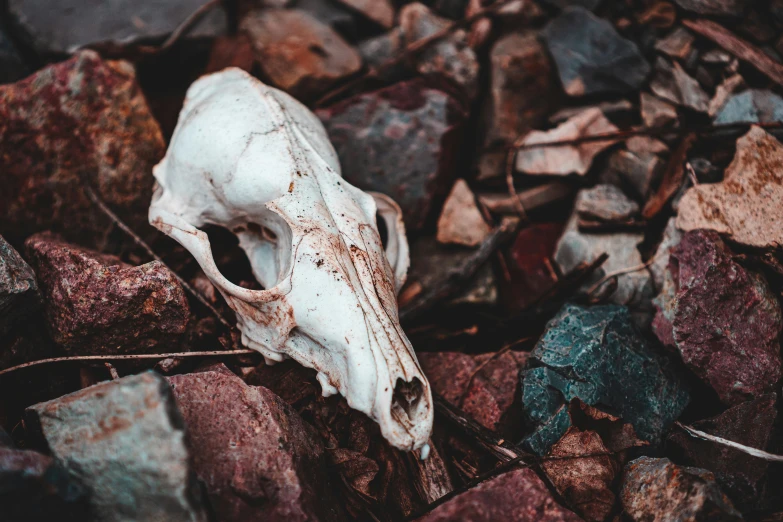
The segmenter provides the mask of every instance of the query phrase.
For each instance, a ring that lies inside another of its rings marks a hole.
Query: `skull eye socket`
[[[385,218],[380,212],[376,212],[376,221],[381,240],[384,251],[387,247],[389,236],[389,228]]]
[[[234,233],[223,227],[209,224],[201,228],[208,235],[214,261],[221,274],[232,283],[251,290],[259,290],[263,289],[254,276],[250,262],[245,252],[239,245],[239,240],[235,233],[241,232],[242,227],[235,227]]]

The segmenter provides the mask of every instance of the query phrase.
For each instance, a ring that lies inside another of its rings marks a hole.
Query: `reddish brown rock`
[[[519,370],[525,366],[527,359],[527,353],[510,351],[502,354],[490,353],[473,356],[455,352],[423,352],[418,354],[418,359],[433,389],[451,403],[459,407],[485,427],[494,431],[503,431],[507,429],[519,379]]]
[[[272,84],[298,98],[311,99],[324,92],[338,81],[359,71],[362,64],[359,54],[333,30],[306,12],[298,9],[264,9],[249,13],[242,21],[241,28],[249,37],[256,54],[256,60]]]
[[[420,81],[410,81],[396,84],[381,90],[357,96],[317,112],[324,124],[339,157],[344,178],[361,189],[381,192],[392,197],[402,208],[406,226],[411,231],[421,227],[429,213],[433,197],[449,187],[453,175],[461,137],[460,129],[464,116],[461,106],[451,97],[442,91],[430,88]]]
[[[53,339],[72,355],[149,353],[158,350],[184,332],[189,316],[189,306],[183,290],[176,278],[164,265],[156,261],[135,267],[124,263],[114,256],[102,254],[66,243],[58,236],[45,232],[30,237],[25,244],[28,257],[36,273],[44,299],[46,316]]]
[[[332,494],[328,479],[323,446],[316,431],[302,420],[287,404],[266,388],[249,386],[220,363],[197,373],[173,376],[168,378],[189,433],[189,447],[193,457],[194,470],[206,486],[217,519],[224,521],[275,521],[344,520],[345,516]]]
[[[745,509],[756,508],[764,493],[769,462],[765,461],[729,447],[693,437],[679,430],[669,437],[669,441],[681,449],[690,464],[713,471],[717,481],[738,507]],[[701,431],[757,449],[768,450],[777,416],[776,404],[777,396],[769,393],[757,399],[736,405],[716,417],[693,423],[693,427]]]
[[[672,249],[662,292],[656,300],[657,311],[653,326],[656,334],[663,343],[675,347],[691,370],[714,389],[725,404],[736,404],[774,390],[781,376],[780,333],[783,326],[780,306],[763,277],[745,268],[734,259],[734,254],[715,231],[697,230],[685,233],[678,246]]]
[[[488,522],[501,520],[508,522],[576,522],[581,521],[580,517],[562,506],[558,505],[545,485],[532,469],[526,468],[511,471],[486,481],[439,506],[429,513],[416,520],[420,522],[434,522],[459,520],[463,522]]]
[[[732,522],[742,520],[742,516],[718,487],[713,474],[703,469],[678,466],[665,458],[661,459],[642,457],[629,463],[625,469],[621,497],[625,515],[634,522],[697,521],[711,521]]]
[[[537,302],[552,286],[557,281],[557,276],[552,259],[560,235],[562,231],[562,225],[553,223],[534,224],[521,230],[510,249],[509,270],[511,277],[511,284],[503,288],[507,293],[510,306],[515,310],[521,310]]]
[[[0,186],[0,233],[12,242],[19,241],[35,231],[52,228],[73,238],[99,243],[114,225],[89,202],[82,189],[82,178],[88,181],[107,204],[133,227],[140,230],[147,226],[147,213],[153,185],[152,168],[164,154],[165,145],[161,133],[136,82],[133,67],[127,62],[104,62],[93,51],[83,51],[68,61],[50,66],[15,84],[0,86]]]

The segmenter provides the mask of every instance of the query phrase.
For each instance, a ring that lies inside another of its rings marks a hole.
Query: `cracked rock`
[[[175,276],[162,263],[155,261],[136,267],[124,263],[114,256],[102,254],[66,243],[52,233],[41,233],[30,237],[26,243],[27,255],[35,270],[44,299],[45,314],[53,339],[71,355],[99,355],[145,353],[154,352],[184,333],[189,316],[189,307],[184,291]]]
[[[665,458],[658,459],[646,457],[642,457],[629,463],[626,467],[621,496],[624,513],[635,522],[687,521],[691,520],[740,521],[742,516],[723,493],[715,482],[715,477],[709,471],[697,468],[677,466]]]
[[[188,447],[193,457],[193,469],[205,486],[217,518],[222,521],[275,521],[344,520],[345,516],[331,492],[323,446],[317,432],[307,424],[280,398],[264,387],[247,385],[221,363],[194,373],[169,377],[168,381],[188,430]]]
[[[686,365],[698,376],[713,388],[725,404],[736,404],[774,390],[781,375],[780,336],[782,325],[780,305],[762,276],[747,269],[735,261],[733,252],[714,231],[696,230],[685,233],[678,246],[671,250],[663,290],[656,300],[657,313],[653,324],[655,333],[662,342],[677,349]]]
[[[26,425],[44,438],[54,457],[65,469],[72,479],[88,490],[91,515],[97,520],[112,522],[163,520],[169,521],[206,522],[207,518],[192,474],[185,442],[184,426],[167,383],[164,378],[151,371],[92,386],[50,401],[31,406],[25,413]]]
[[[689,394],[683,381],[666,358],[653,350],[633,324],[627,308],[615,305],[584,307],[567,303],[548,324],[545,332],[531,354],[531,363],[541,365],[522,373],[522,398],[524,411],[538,428],[525,439],[525,444],[538,454],[546,454],[551,445],[560,439],[571,424],[567,403],[576,398],[589,405],[603,405],[616,411],[624,421],[629,422],[642,439],[655,443],[671,423],[677,419],[689,401]]]

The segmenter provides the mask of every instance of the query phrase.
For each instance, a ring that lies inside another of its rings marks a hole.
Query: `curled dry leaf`
[[[783,144],[759,127],[754,127],[737,141],[737,152],[733,161],[726,170],[724,180],[715,184],[703,184],[690,188],[680,201],[677,225],[681,230],[692,230],[702,228],[714,230],[729,237],[735,242],[754,247],[772,247],[783,244],[783,148]]]
[[[547,131],[531,131],[522,142],[522,148],[516,155],[516,169],[527,174],[567,175],[573,173],[584,175],[589,169],[595,156],[616,142],[616,138],[603,141],[591,141],[579,144],[548,147],[533,147],[537,144],[556,141],[575,140],[586,137],[615,132],[620,130],[606,118],[600,109],[590,108],[568,120],[554,129]]]

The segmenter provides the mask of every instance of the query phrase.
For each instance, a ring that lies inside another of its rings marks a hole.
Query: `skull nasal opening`
[[[422,414],[421,407],[425,403],[424,398],[424,387],[418,377],[414,377],[411,382],[407,382],[401,378],[397,379],[392,397],[391,410],[392,416],[399,421],[408,421],[404,424],[412,423],[416,423],[417,419]]]

